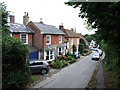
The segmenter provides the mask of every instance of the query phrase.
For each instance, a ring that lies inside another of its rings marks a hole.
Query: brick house
[[[64,38],[64,34],[66,34],[54,26],[50,25],[47,25],[42,22],[42,21],[38,23],[39,22],[33,22],[31,21],[26,25],[34,31],[33,41],[34,41],[33,45],[38,48],[40,49],[40,59],[43,59],[49,61],[55,60],[56,56],[65,55],[65,49]]]
[[[15,23],[15,18],[14,20],[15,16],[14,15],[10,15],[10,23],[8,23],[9,28],[8,28],[10,32],[10,35],[17,39],[21,40],[24,44],[28,45],[29,51],[30,51],[29,58],[30,59],[39,59],[40,57],[39,58],[39,53],[40,53],[38,48],[33,46],[33,39],[34,31],[32,30],[27,26],[23,24]],[[25,23],[25,21],[27,25],[28,18],[29,18],[27,13],[25,13],[25,15],[23,17],[23,23]],[[27,17],[27,22],[26,20]]]
[[[76,47],[76,52],[78,52],[79,45],[81,42],[81,41],[85,42],[86,45],[88,45],[87,39],[86,41],[85,38],[81,35],[83,34],[77,33],[75,33],[77,32],[72,29],[71,30],[67,29],[64,29],[64,26],[63,25],[59,25],[59,29],[65,33],[65,39],[66,49],[66,53],[70,52],[68,53],[74,54],[73,50],[74,49],[72,48],[74,44]]]

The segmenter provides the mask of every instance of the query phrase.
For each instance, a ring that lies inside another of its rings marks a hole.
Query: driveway
[[[84,88],[86,87],[88,83],[91,78],[92,75],[95,68],[98,63],[98,61],[91,60],[92,54],[90,55],[85,57],[79,60],[73,64],[70,65],[62,69],[57,73],[52,75],[51,77],[47,77],[46,79],[32,87],[30,88]]]

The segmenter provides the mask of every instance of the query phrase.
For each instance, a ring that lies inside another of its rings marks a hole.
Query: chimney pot
[[[42,19],[43,18],[40,18],[40,22],[39,23],[43,24]]]

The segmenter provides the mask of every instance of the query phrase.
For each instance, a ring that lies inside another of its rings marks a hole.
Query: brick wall
[[[33,36],[32,38],[33,34],[28,34],[28,45],[31,46],[33,45]],[[19,40],[20,40],[20,34],[13,34],[13,37]]]
[[[49,45],[56,46],[59,44],[59,35],[51,35],[51,44]],[[44,42],[44,49],[46,46],[46,35],[43,36],[44,40],[43,38]],[[64,44],[64,35],[62,35],[62,44]]]
[[[31,46],[33,45],[33,34],[28,34],[28,45]]]
[[[42,35],[40,30],[31,22],[30,22],[26,25],[34,31],[33,40],[33,45],[37,47],[38,48],[43,48],[43,35]]]
[[[20,34],[13,34],[13,37],[19,39],[20,41]]]

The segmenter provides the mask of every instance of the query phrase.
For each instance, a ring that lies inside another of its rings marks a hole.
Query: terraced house
[[[60,30],[54,26],[50,25],[47,25],[42,22],[43,21],[37,22],[33,22],[31,21],[26,25],[34,31],[33,41],[34,41],[33,45],[34,43],[34,46],[40,49],[40,58],[45,60],[50,61],[55,60],[56,56],[65,55],[65,50],[64,37],[65,33],[64,33]]]
[[[60,26],[59,24],[59,29],[65,33],[65,37],[66,51],[64,52],[68,53],[68,52],[72,54],[76,53],[74,52],[73,51],[73,45],[77,46],[76,47],[76,52],[78,52],[78,50],[80,43],[86,43],[84,44],[88,45],[88,43],[86,39],[84,38],[82,34],[78,33],[76,33],[76,31],[72,28],[71,30],[67,29],[64,29],[64,27],[62,23]]]
[[[29,20],[28,14],[26,12],[25,15],[23,17],[23,24],[15,23],[15,16],[14,15],[10,15],[10,23],[8,23],[9,28],[8,28],[10,32],[10,35],[15,38],[22,41],[24,44],[28,45],[30,53],[29,55],[29,59],[40,59],[39,53],[40,55],[40,50],[36,47],[33,45],[33,39],[34,31],[32,30],[27,26],[26,25]]]
[[[60,30],[54,26],[50,25],[47,25],[42,22],[34,22],[30,21],[29,23],[29,18],[28,13],[24,13],[26,14],[23,17],[23,24],[15,23],[14,15],[10,15],[10,23],[8,23],[9,27],[10,35],[20,40],[25,44],[28,45],[29,49],[30,52],[29,57],[30,60],[37,59],[41,59],[41,60],[43,59],[49,61],[55,60],[56,56],[65,55],[65,50],[64,37],[65,33],[64,33]]]

